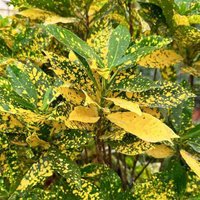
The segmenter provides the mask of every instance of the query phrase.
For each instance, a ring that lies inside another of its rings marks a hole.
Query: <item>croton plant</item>
[[[193,0],[120,0],[85,0],[81,1],[61,0],[11,0],[11,4],[18,10],[17,14],[0,19],[0,177],[0,199],[11,200],[52,200],[56,199],[73,200],[182,200],[187,199],[196,200],[200,199],[200,155],[200,125],[197,125],[200,115],[199,101],[200,53],[200,33],[199,29],[200,17],[200,2]]]

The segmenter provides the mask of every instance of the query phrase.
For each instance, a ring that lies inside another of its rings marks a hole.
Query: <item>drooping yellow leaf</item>
[[[196,173],[199,178],[200,176],[200,164],[196,158],[195,158],[190,154],[184,150],[182,150],[184,149],[180,150],[180,152],[182,156],[191,169]]]
[[[146,152],[149,156],[152,156],[156,158],[162,158],[171,157],[174,153],[174,151],[168,147],[163,144],[161,145],[154,145],[155,148],[150,150]]]
[[[85,101],[84,106],[93,105],[97,105],[95,106],[100,107],[96,101],[95,103],[94,97],[88,94],[86,91],[82,90],[85,96]]]
[[[139,115],[140,116],[142,116],[142,113],[140,109],[138,104],[137,103],[133,103],[133,102],[118,98],[106,98],[106,99],[111,101],[114,102],[115,105],[120,106],[120,107],[128,110]]]
[[[173,65],[174,65],[183,61],[183,58],[173,50],[160,49],[155,51],[143,58],[138,62],[139,65],[150,68],[156,68],[161,69],[168,66]]]
[[[98,116],[98,112],[96,107],[92,106],[90,108],[88,107],[79,106],[77,107],[70,113],[69,118],[70,121],[78,121],[86,123],[96,123],[99,119],[100,117]]]
[[[169,128],[166,125],[156,118],[146,113],[142,113],[142,117],[132,112],[118,112],[108,115],[107,117],[109,120],[122,128],[131,133],[146,141],[151,142],[157,142],[164,141],[166,140],[171,142],[170,138],[179,138],[179,136],[177,135]]]
[[[50,146],[50,144],[49,143],[44,141],[44,140],[39,139],[38,135],[35,133],[34,132],[31,136],[27,137],[26,141],[31,147],[35,147],[40,146],[44,148],[44,149],[48,149]]]

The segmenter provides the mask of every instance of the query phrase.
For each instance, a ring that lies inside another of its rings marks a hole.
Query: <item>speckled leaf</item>
[[[174,184],[172,180],[168,181],[166,179],[167,174],[157,173],[159,174],[154,174],[151,180],[147,182],[143,183],[138,183],[134,184],[134,191],[135,191],[132,198],[134,200],[143,199],[152,200],[150,199],[165,200],[163,199],[176,200],[177,198],[177,194],[175,193],[175,189]]]
[[[138,64],[144,67],[153,68],[157,68],[162,69],[162,68],[177,64],[178,63],[182,62],[183,60],[182,56],[178,54],[173,50],[163,49],[158,49],[145,57],[138,62]]]
[[[171,129],[159,120],[151,115],[146,113],[142,113],[142,117],[141,117],[134,113],[130,112],[117,112],[115,113],[109,114],[107,117],[110,121],[114,123],[128,132],[139,137],[139,138],[148,142],[158,142],[167,140],[168,141],[172,141],[169,139],[174,138],[179,138],[179,136],[174,133]]]
[[[176,70],[174,66],[172,65],[168,66],[163,67],[165,68],[160,69],[160,72],[163,80],[166,81],[170,81],[175,82],[177,78]]]
[[[140,92],[149,90],[153,88],[157,88],[162,87],[149,79],[145,77],[139,76],[134,76],[130,75],[125,78],[120,74],[118,75],[117,75],[115,79],[110,88],[110,89],[115,90],[117,90],[129,92]]]
[[[127,136],[126,134],[122,140],[109,141],[108,139],[107,143],[114,149],[118,152],[127,155],[135,155],[143,153],[149,150],[154,148],[153,145],[148,142],[142,140],[129,134]]]
[[[196,51],[199,49],[200,41],[200,33],[198,29],[194,27],[188,26],[179,26],[176,30],[174,34],[174,40],[176,43],[182,56],[190,63],[196,55]]]
[[[134,102],[139,103],[139,105],[149,107],[157,107],[166,108],[173,107],[181,103],[182,103],[182,101],[195,96],[195,95],[191,93],[187,90],[185,89],[181,86],[175,83],[169,82],[164,82],[162,83],[158,82],[156,83],[162,87],[158,88],[157,88],[146,91],[139,93],[133,93],[133,95],[131,95],[124,97],[128,100],[132,100]],[[120,97],[122,95],[121,93]]]
[[[176,107],[171,108],[170,111],[170,115],[169,117],[174,129],[175,129],[177,133],[184,133],[186,129],[187,130],[191,128],[192,128],[193,124],[192,123],[192,117],[191,119],[193,108],[194,110],[194,103],[193,98],[191,98],[184,101]]]
[[[15,91],[18,94],[24,98],[24,99],[29,101],[35,105],[36,105],[38,100],[37,96],[37,92],[33,83],[27,74],[25,73],[14,65],[9,65],[6,70],[6,75],[8,76],[11,83],[12,87]]]
[[[48,177],[52,176],[53,173],[52,168],[52,163],[50,163],[48,159],[45,154],[44,156],[41,156],[38,161],[31,166],[31,167],[22,179],[19,186],[18,186],[17,190],[21,191],[21,192],[31,188],[35,186],[36,184],[44,182]]]
[[[153,52],[167,45],[172,42],[172,40],[168,38],[163,38],[159,36],[147,36],[149,37],[144,37],[139,39],[132,43],[126,52],[126,55],[120,59],[117,65],[120,65],[124,63],[127,64],[134,64],[139,63],[141,59],[143,59]],[[119,68],[121,71],[125,69],[129,68],[129,66],[123,66]]]
[[[31,1],[25,0],[12,0],[11,3],[12,5],[20,7],[22,6],[29,7],[33,7],[48,11],[51,11],[58,14],[62,16],[69,16],[69,11],[72,11],[71,7],[70,9],[70,4],[69,0],[59,0],[55,2],[50,2],[47,0],[40,0],[42,1],[35,0]]]
[[[46,25],[46,30],[51,34],[58,40],[65,45],[78,54],[87,60],[88,59],[96,60],[99,66],[102,67],[103,67],[103,63],[102,61],[92,48],[84,41],[80,39],[80,38],[70,31],[64,28],[58,27],[52,25],[48,25],[47,27]]]
[[[80,170],[76,163],[71,160],[65,153],[60,150],[53,148],[48,153],[48,157],[52,163],[52,169],[56,171],[60,174],[67,179],[68,179],[75,184],[79,185],[80,187],[81,175]]]
[[[199,178],[200,176],[200,164],[199,162],[194,156],[182,149],[181,148],[180,152],[182,156],[185,161],[189,166],[197,175]]]
[[[98,164],[89,164],[82,167],[81,171],[83,175],[83,177],[88,178],[95,181],[99,181],[100,183],[100,190],[103,196],[103,199],[108,200],[121,200],[123,197],[122,186],[120,177],[111,169],[109,168],[105,165],[105,166]]]
[[[64,131],[62,134],[59,134],[56,139],[55,144],[59,146],[59,149],[63,149],[62,150],[66,149],[75,148],[79,148],[86,145],[89,142],[93,140],[94,136],[95,135],[91,132],[84,131],[72,129]]]
[[[12,53],[11,49],[7,46],[6,42],[1,38],[0,39],[0,46],[1,44],[0,53],[0,63],[2,61],[4,57],[11,57]]]
[[[99,188],[91,182],[89,180],[81,179],[81,188],[78,187],[72,182],[69,181],[71,180],[67,180],[68,186],[67,184],[66,192],[67,190],[67,195],[65,197],[66,200],[81,200],[88,199],[93,200],[91,199],[99,200],[103,200],[103,197],[102,199],[101,194]]]
[[[4,198],[8,197],[8,190],[7,192],[6,187],[4,183],[4,179],[0,173],[0,198]]]
[[[51,63],[51,66],[53,70],[59,78],[65,82],[68,86],[74,87],[78,89],[83,89],[87,91],[91,89],[93,84],[93,83],[84,70],[80,65],[75,62],[73,62],[66,58],[56,54],[49,52],[45,52],[49,59]]]
[[[12,48],[14,52],[20,50],[26,46],[30,44],[31,40],[32,42],[34,38],[37,30],[37,28],[33,28],[25,27],[18,35],[13,44],[13,47]]]
[[[131,38],[130,34],[127,28],[123,25],[119,25],[112,33],[109,41],[108,54],[108,69],[109,67],[111,71],[112,70],[118,62],[123,55],[126,50],[128,47],[130,42],[130,38]]]

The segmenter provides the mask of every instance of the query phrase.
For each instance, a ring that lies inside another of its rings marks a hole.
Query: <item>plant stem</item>
[[[132,19],[132,5],[131,1],[133,0],[129,0],[128,4],[129,10],[129,30],[132,37],[133,32],[133,28]]]
[[[108,145],[109,151],[109,165],[112,170],[112,160],[111,149],[110,145]]]
[[[191,74],[189,78],[190,86],[193,87],[194,83],[194,76],[192,75]]]
[[[159,172],[161,172],[163,168],[164,164],[164,157],[161,161],[161,166],[160,164]]]
[[[153,158],[149,159],[149,161],[147,163],[139,173],[135,178],[134,181],[135,182],[140,176],[146,168],[154,159],[155,158]]]
[[[139,159],[139,154],[135,156],[134,164],[133,165],[131,174],[130,183],[129,187],[131,188],[133,184],[133,179],[134,173],[138,159]]]
[[[123,155],[124,161],[124,187],[125,191],[127,187],[127,181],[128,183],[127,178],[127,168],[126,159],[126,155]]]
[[[88,151],[86,147],[84,148],[85,150],[86,163],[89,163]]]
[[[155,68],[154,75],[154,81],[158,80],[157,79],[157,68]]]

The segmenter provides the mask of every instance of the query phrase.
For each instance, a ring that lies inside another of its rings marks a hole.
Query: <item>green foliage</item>
[[[19,8],[20,13],[6,18],[0,17],[0,177],[0,199],[16,200],[21,199],[73,199],[77,200],[96,199],[106,200],[139,199],[199,199],[199,187],[200,167],[199,158],[200,148],[199,125],[193,124],[198,122],[200,114],[198,100],[194,106],[194,100],[200,92],[193,87],[198,88],[199,79],[200,45],[198,24],[200,4],[196,1],[168,0],[164,1],[152,0],[135,1],[97,0],[72,1],[66,0],[53,1],[47,0],[13,0],[9,3]],[[186,75],[190,76],[190,80],[185,80]]]

